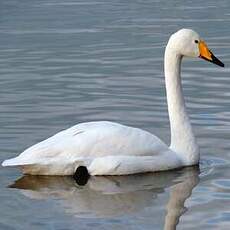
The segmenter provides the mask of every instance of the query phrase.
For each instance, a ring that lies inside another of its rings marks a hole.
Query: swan
[[[171,143],[169,147],[156,136],[144,130],[108,121],[103,121],[80,123],[28,148],[17,157],[3,161],[2,166],[19,166],[25,174],[40,175],[73,175],[80,166],[85,166],[90,175],[125,175],[139,173],[169,170],[186,166],[195,165],[199,163],[199,149],[195,139],[186,109],[182,90],[181,79],[181,62],[184,57],[199,57],[223,67],[225,66],[221,61],[214,56],[205,43],[196,32],[190,29],[182,29],[171,35],[165,50],[164,65],[167,100],[171,134]]]

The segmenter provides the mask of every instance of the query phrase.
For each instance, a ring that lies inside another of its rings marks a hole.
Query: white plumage
[[[199,161],[199,152],[186,111],[182,90],[180,72],[181,61],[183,56],[198,57],[203,55],[207,59],[208,52],[201,45],[201,41],[197,33],[188,29],[182,29],[171,36],[165,51],[165,75],[167,96],[171,133],[171,143],[170,148],[157,137],[146,131],[107,121],[82,123],[60,132],[53,136],[27,149],[17,157],[7,160],[2,163],[3,166],[18,166],[22,168],[23,172],[28,174],[51,175],[72,175],[79,165],[86,166],[91,175],[120,175],[138,173],[143,172],[167,170],[184,166],[197,164]],[[199,41],[198,43],[193,41]]]
[[[142,160],[147,157],[152,157],[162,151],[167,152],[168,148],[162,141],[150,133],[140,129],[134,128],[111,122],[105,121],[101,121],[95,122],[82,123],[60,132],[44,141],[41,142],[27,149],[17,157],[3,162],[3,166],[21,166],[25,173],[35,174],[56,175],[69,175],[73,174],[79,165],[84,165],[88,167],[91,174],[128,174],[138,172],[134,167],[126,170],[126,173],[121,173],[119,169],[122,162],[126,161],[126,164],[133,164],[139,158]]]

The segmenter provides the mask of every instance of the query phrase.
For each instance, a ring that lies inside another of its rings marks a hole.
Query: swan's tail
[[[28,165],[29,163],[24,160],[20,159],[22,158],[16,157],[14,158],[8,159],[3,161],[2,164],[3,167],[13,166],[17,166]]]
[[[64,161],[59,159],[56,159],[52,161],[44,161],[48,159],[42,159],[42,161],[39,161],[35,159],[32,160],[21,156],[19,156],[14,158],[8,159],[2,162],[2,166],[5,167],[10,166],[14,167],[18,167],[22,170],[24,174],[39,175],[72,175],[75,173],[76,169],[79,165],[86,165],[87,167],[88,163],[87,162],[91,160],[89,160],[80,158],[72,160],[72,162],[69,158],[68,161]]]

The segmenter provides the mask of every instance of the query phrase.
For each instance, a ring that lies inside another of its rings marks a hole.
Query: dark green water
[[[191,28],[200,33],[214,53],[225,63],[226,67],[221,68],[200,60],[183,60],[183,85],[188,109],[201,150],[201,161],[200,170],[193,168],[168,172],[124,177],[100,177],[90,179],[86,186],[80,188],[71,178],[61,177],[23,177],[18,169],[0,167],[0,229],[34,230],[95,229],[175,229],[176,224],[178,229],[230,229],[230,223],[230,103],[230,71],[229,67],[230,29],[230,1],[193,1],[139,0],[127,1],[109,0],[105,1],[87,0],[82,1],[40,0],[1,0],[0,5],[0,161],[15,156],[29,146],[79,122],[98,120],[111,120],[145,129],[156,134],[169,144],[169,127],[166,103],[163,72],[163,58],[164,48],[171,33],[181,28]],[[12,183],[15,188],[8,188]]]

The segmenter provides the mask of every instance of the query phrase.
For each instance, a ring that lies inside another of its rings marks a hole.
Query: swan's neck
[[[181,75],[180,77],[181,67],[182,55],[177,53],[167,45],[165,53],[165,77],[167,97],[168,108],[170,124],[171,134],[171,143],[170,148],[179,155],[184,165],[189,165],[196,164],[199,160],[199,151],[192,129],[186,109],[185,104],[181,82]]]

